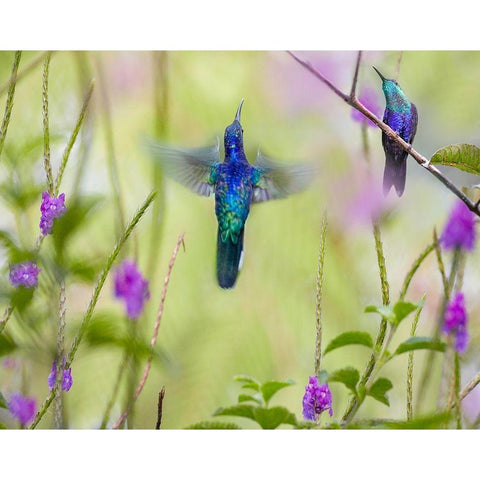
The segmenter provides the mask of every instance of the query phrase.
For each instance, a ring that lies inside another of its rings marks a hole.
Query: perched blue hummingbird
[[[386,78],[374,67],[373,67],[382,80],[382,87],[386,100],[386,107],[383,118],[383,122],[387,124],[393,130],[404,140],[411,145],[416,132],[418,120],[418,115],[416,106],[410,102],[398,84],[396,80]],[[406,178],[407,158],[407,153],[399,144],[382,132],[382,144],[386,155],[386,159],[383,182],[383,186],[384,194],[387,195],[393,184],[399,197],[404,191]]]
[[[243,147],[243,129],[240,122],[241,111],[243,103],[243,98],[236,113],[233,123],[226,128],[224,136],[224,162],[220,161],[219,140],[215,146],[193,149],[170,147],[151,141],[149,145],[152,155],[160,164],[167,175],[202,196],[209,196],[215,192],[215,211],[218,223],[217,248],[217,276],[220,287],[229,288],[234,287],[243,258],[244,230],[251,204],[284,197],[300,191],[306,187],[312,178],[315,169],[309,165],[286,166],[265,156],[258,151],[256,161],[252,166],[248,161]]]

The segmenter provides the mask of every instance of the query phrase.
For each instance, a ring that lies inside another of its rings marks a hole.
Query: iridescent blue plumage
[[[392,79],[387,79],[374,67],[373,67],[382,80],[382,87],[386,100],[386,107],[383,118],[383,122],[389,126],[404,140],[410,144],[412,143],[416,132],[418,120],[418,113],[415,105],[409,101],[396,81]],[[398,195],[402,195],[405,187],[407,159],[407,153],[399,144],[382,132],[382,143],[386,156],[386,160],[383,184],[384,194],[387,195],[393,185]]]
[[[215,191],[215,211],[218,222],[217,249],[217,276],[219,284],[222,288],[232,288],[235,283],[242,260],[245,223],[249,213],[251,204],[277,198],[282,198],[305,188],[313,176],[314,168],[308,165],[284,166],[264,156],[258,151],[256,163],[250,166],[243,148],[243,131],[240,121],[241,110],[243,103],[243,99],[239,106],[233,123],[226,128],[224,138],[225,155],[224,162],[220,162],[219,145],[197,149],[188,149],[167,147],[152,141],[149,146],[155,158],[159,160],[166,174],[190,188],[200,195],[208,196]]]

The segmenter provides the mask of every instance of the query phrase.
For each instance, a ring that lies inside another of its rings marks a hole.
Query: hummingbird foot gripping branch
[[[217,279],[221,288],[232,288],[235,284],[243,258],[244,228],[252,204],[285,197],[302,190],[309,184],[315,172],[314,166],[308,164],[284,165],[265,156],[259,151],[254,165],[249,163],[244,151],[243,138],[243,129],[240,122],[243,99],[238,108],[233,122],[225,129],[224,140],[224,162],[220,160],[219,141],[215,146],[193,149],[166,146],[152,140],[148,144],[153,156],[161,165],[165,173],[178,182],[186,186],[199,195],[208,196],[215,193],[215,211],[218,223],[217,248]]]

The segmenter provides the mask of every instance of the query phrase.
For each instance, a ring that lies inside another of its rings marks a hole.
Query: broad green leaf
[[[343,383],[348,389],[352,390],[355,395],[356,391],[356,386],[359,380],[360,376],[359,371],[352,367],[346,367],[346,368],[335,371],[329,374],[328,381],[331,382],[336,382]]]
[[[218,409],[214,412],[213,416],[234,416],[243,417],[255,420],[255,416],[254,412],[257,407],[243,403],[236,405],[232,406]]]
[[[368,395],[374,398],[380,402],[386,404],[384,405],[390,406],[388,398],[386,395],[386,392],[393,388],[392,382],[386,378],[382,377],[377,379],[367,392],[367,396]]]
[[[275,381],[270,381],[266,382],[261,385],[261,392],[263,396],[265,402],[268,403],[272,396],[277,392],[282,389],[290,386],[294,384],[293,380],[289,380],[285,382]]]
[[[447,411],[448,412],[442,412],[438,414],[416,418],[408,421],[392,421],[384,423],[385,427],[393,429],[436,429],[434,428],[444,429],[446,424],[449,422],[452,417],[452,413]]]
[[[238,397],[238,403],[252,401],[260,405],[262,404],[262,399],[261,395],[257,394],[253,395],[241,394]]]
[[[17,348],[17,346],[13,340],[8,334],[4,333],[3,333],[1,334],[0,335],[0,357],[7,355]]]
[[[393,310],[396,318],[395,323],[397,325],[407,316],[418,308],[424,306],[424,301],[421,301],[417,304],[409,302],[399,301],[394,305]]]
[[[468,144],[451,144],[436,151],[431,158],[431,164],[444,165],[454,167],[472,174],[480,175],[480,148],[474,145]]]
[[[258,407],[254,409],[254,420],[260,425],[262,429],[273,429],[277,428],[281,424],[288,424],[296,426],[296,418],[294,414],[284,407],[276,407],[266,408]]]
[[[386,320],[391,323],[395,322],[395,315],[393,311],[393,309],[389,304],[388,306],[384,305],[376,306],[374,305],[370,305],[365,308],[365,313],[378,313]]]
[[[233,429],[240,429],[240,427],[234,423],[203,421],[205,422],[200,422],[192,425],[186,428],[187,429],[212,429],[216,430]]]
[[[242,385],[242,388],[246,389],[250,389],[255,390],[255,391],[260,392],[260,388],[261,388],[259,384],[257,383],[249,382],[251,383],[246,383]]]
[[[0,393],[0,408],[2,408],[6,409],[7,407],[6,399],[5,398],[1,392]]]
[[[430,337],[412,337],[399,345],[393,355],[398,355],[407,352],[420,349],[425,349],[437,351],[444,352],[446,348],[446,343],[434,339]]]
[[[357,331],[349,331],[341,334],[333,339],[324,350],[324,355],[329,352],[338,348],[348,345],[363,345],[372,349],[373,345],[373,341],[369,333],[365,332]]]

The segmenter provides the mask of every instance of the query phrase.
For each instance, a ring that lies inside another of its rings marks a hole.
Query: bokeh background
[[[314,362],[316,274],[322,211],[327,208],[329,218],[323,303],[324,346],[344,330],[364,330],[376,335],[379,317],[363,313],[366,304],[381,304],[381,291],[371,226],[361,207],[362,195],[382,182],[384,160],[380,130],[368,128],[373,184],[365,186],[366,171],[360,124],[352,119],[350,108],[284,52],[189,52],[55,52],[50,63],[49,107],[53,165],[56,172],[91,78],[96,80],[89,112],[69,161],[61,190],[68,200],[75,196],[92,201],[84,222],[68,239],[67,258],[78,270],[67,279],[67,349],[90,300],[94,279],[115,242],[118,230],[118,209],[112,190],[110,162],[116,163],[122,206],[128,219],[154,187],[160,193],[122,253],[122,258],[135,258],[150,282],[151,298],[135,327],[130,326],[121,303],[114,300],[111,274],[102,292],[91,329],[81,346],[72,368],[74,387],[64,396],[66,424],[71,428],[98,428],[124,355],[125,345],[110,341],[119,331],[136,335],[140,344],[149,345],[169,258],[180,233],[185,232],[186,251],[180,250],[171,279],[151,373],[134,411],[134,428],[155,427],[158,391],[166,386],[162,428],[179,429],[209,418],[217,408],[235,403],[241,388],[231,377],[244,372],[262,381],[294,379],[295,385],[282,391],[274,398],[301,417],[301,400]],[[252,163],[258,149],[282,162],[316,162],[321,172],[307,191],[285,199],[253,206],[246,227],[244,267],[234,289],[226,292],[217,287],[215,273],[216,222],[213,199],[201,197],[157,173],[141,141],[148,135],[170,144],[191,147],[213,144],[231,122],[242,97],[246,100],[241,114],[247,155]],[[397,80],[420,111],[414,147],[428,158],[439,148],[454,142],[479,143],[480,121],[477,98],[480,52],[432,52],[404,51]],[[45,183],[42,160],[42,62],[18,80],[13,111],[0,167],[2,195],[0,229],[14,234],[23,246],[33,245],[38,232],[40,195]],[[431,239],[434,227],[440,231],[456,198],[409,157],[406,191],[400,200],[391,191],[381,225],[392,300],[396,300],[406,271]],[[48,393],[47,380],[56,347],[55,283],[44,274],[34,302],[25,311],[11,318],[7,330],[16,348],[4,349],[0,367],[0,390],[4,393],[20,390],[35,396],[40,404]],[[463,359],[463,383],[480,369],[478,313],[479,258],[476,251],[467,258],[464,288],[470,319],[471,344]],[[417,333],[431,334],[443,288],[433,254],[415,276],[407,300],[418,301],[427,292],[426,304]],[[357,417],[405,418],[406,355],[392,360],[383,373],[394,381],[389,408],[367,397]],[[349,91],[357,53],[353,52],[298,52],[344,91]],[[380,116],[384,106],[381,83],[371,66],[375,65],[386,77],[394,77],[400,52],[365,52],[359,78],[359,92],[373,90]],[[322,368],[331,371],[350,365],[362,371],[370,353],[362,347],[352,346],[329,353],[322,359]],[[116,421],[139,380],[146,357],[137,351],[137,362],[130,362],[110,419]],[[419,414],[434,410],[442,367],[438,360],[430,366],[432,381]],[[334,418],[341,418],[349,398],[344,385],[332,384]],[[21,214],[12,214],[11,185],[19,191],[33,191]],[[473,422],[479,413],[479,397],[475,390],[464,403],[466,418]],[[480,183],[478,177],[443,168],[459,187]],[[8,82],[14,53],[0,52],[0,81]],[[3,287],[7,290],[8,256],[3,249],[0,257]],[[415,388],[427,355],[415,352]],[[406,321],[393,344],[406,340],[411,324]],[[19,71],[41,54],[25,51]],[[54,415],[49,411],[39,426],[50,429]],[[45,239],[45,272],[53,239]],[[0,409],[0,421],[11,427],[15,423]],[[0,85],[1,102],[5,101],[6,89]],[[248,429],[255,425],[246,420],[240,424]]]

